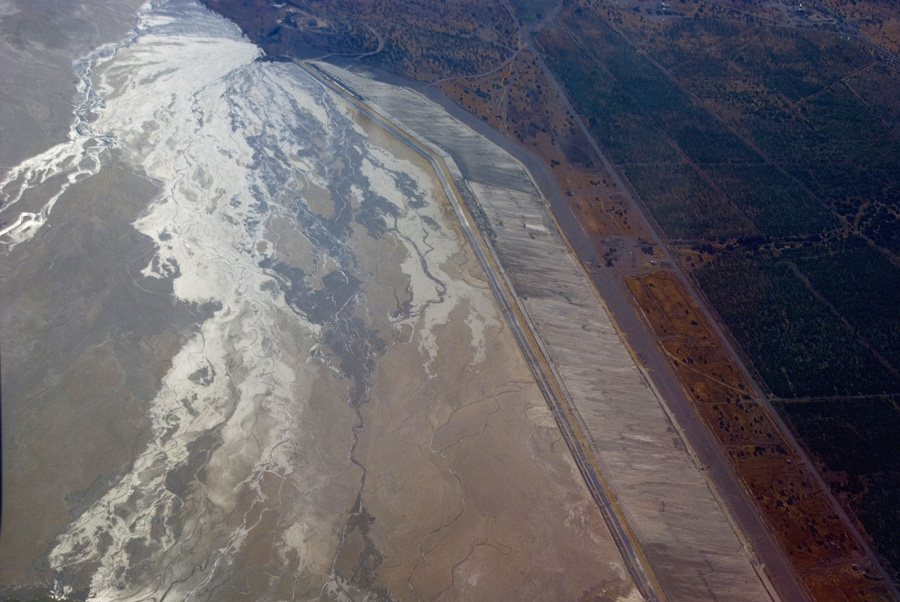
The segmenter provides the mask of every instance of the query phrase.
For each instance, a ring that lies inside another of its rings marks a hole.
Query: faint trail
[[[476,79],[488,76],[498,72],[503,69],[515,60],[520,51],[511,49],[510,48],[511,54],[498,65],[490,70],[481,73],[470,75],[451,76],[437,79],[431,82],[432,84],[437,85],[443,82],[461,80],[469,80]]]

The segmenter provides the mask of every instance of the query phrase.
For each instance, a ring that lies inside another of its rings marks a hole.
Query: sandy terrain
[[[705,478],[702,470],[671,420],[668,409],[643,376],[561,236],[526,171],[513,158],[453,120],[437,106],[409,90],[393,88],[320,62],[318,66],[367,99],[373,108],[443,156],[460,188],[470,189],[487,221],[479,224],[485,239],[489,240],[520,309],[559,384],[582,439],[581,450],[594,459],[588,461],[606,481],[604,488],[616,507],[613,519],[619,522],[636,550],[636,563],[648,573],[651,588],[671,599],[713,599],[769,600],[774,595]]]
[[[418,327],[411,341],[397,343],[378,364],[371,403],[362,411],[366,423],[356,455],[368,468],[365,490],[366,510],[375,519],[369,528],[369,540],[384,555],[378,576],[392,592],[408,587],[413,599],[480,599],[480,591],[491,591],[496,599],[576,599],[589,594],[594,599],[626,597],[631,587],[597,508],[590,499],[547,406],[492,299],[480,267],[469,249],[463,246],[446,198],[439,194],[442,221],[461,247],[439,267],[449,278],[447,297],[463,297],[432,333],[437,352],[433,365],[421,366]],[[377,136],[369,127],[369,140],[386,146],[428,174],[430,166],[395,140]],[[477,329],[461,327],[474,321],[483,324]],[[473,340],[474,333],[484,337],[483,343]]]
[[[234,26],[187,0],[173,0],[144,8],[129,43],[115,45],[80,62],[83,118],[64,141],[15,165],[3,186],[5,223],[0,279],[4,352],[4,521],[0,546],[0,596],[52,595],[63,599],[368,600],[636,600],[636,591],[602,517],[580,475],[430,165],[295,66],[263,62]],[[24,211],[41,218],[15,224]]]

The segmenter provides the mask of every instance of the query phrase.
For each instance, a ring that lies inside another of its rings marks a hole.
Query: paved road
[[[574,458],[607,521],[632,576],[647,599],[666,599],[640,546],[629,528],[623,513],[605,486],[602,471],[597,469],[589,444],[583,435],[579,436],[578,421],[568,407],[550,368],[530,334],[526,321],[508,292],[503,277],[497,277],[504,269],[483,249],[486,245],[461,216],[463,225],[490,278],[492,287],[547,398]],[[630,341],[639,343],[632,351],[644,362],[649,379],[663,399],[678,398],[685,414],[675,413],[675,424],[693,419],[692,425],[698,428],[683,431],[688,441],[701,453],[699,463],[710,464],[712,476],[732,476],[729,484],[735,488],[734,498],[746,504],[739,512],[760,521],[755,509],[734,479],[723,456],[718,452],[718,447],[694,412],[693,407],[680,388],[679,382],[655,345],[656,340],[646,329],[629,305],[621,285],[608,270],[601,270],[591,275],[606,304]],[[366,114],[434,164],[451,198],[459,204],[459,194],[446,172],[446,167],[434,154],[368,107],[362,98],[330,80],[326,74],[304,66]],[[557,220],[585,262],[597,261],[594,243],[589,240],[559,194],[554,188],[556,202],[551,203]],[[791,596],[789,592],[781,594],[784,600],[806,600],[803,594]],[[768,535],[768,530],[759,522],[761,534]],[[693,440],[705,436],[699,445]],[[723,496],[728,502],[732,494]]]
[[[631,295],[615,277],[610,269],[590,270],[588,275],[624,337],[636,360],[668,409],[674,426],[680,431],[694,452],[700,465],[707,467],[705,473],[710,484],[742,538],[750,546],[760,563],[759,568],[774,587],[776,593],[784,600],[810,600],[809,595],[795,573],[792,565],[769,529],[739,477],[735,474],[717,441],[695,411],[692,400],[685,394],[679,378],[658,345],[656,338],[632,302]],[[537,157],[461,110],[447,98],[432,89],[380,72],[378,78],[417,89],[471,127],[521,160],[529,169],[544,196],[550,203],[553,215],[578,256],[585,265],[602,265],[602,258],[598,257],[596,242],[589,238],[571,211],[548,170]],[[609,173],[632,206],[633,213],[646,220],[643,208],[636,203],[576,112],[536,50],[531,46],[531,50]],[[688,288],[730,352],[737,357],[717,322],[689,284]],[[677,264],[654,228],[654,241],[663,252],[665,260],[677,268]],[[531,45],[527,32],[522,31],[523,38]],[[370,117],[380,120],[377,116],[369,113]],[[339,90],[345,97],[348,91]],[[361,99],[352,98],[358,105]]]
[[[809,600],[810,596],[776,538],[772,534],[738,475],[734,473],[715,437],[694,410],[692,402],[681,387],[680,380],[661,350],[649,326],[643,319],[630,294],[608,269],[591,272],[591,278],[633,350],[645,369],[703,464],[708,465],[707,474],[731,515],[750,543],[776,589],[785,600]],[[759,384],[753,371],[749,370],[731,338],[724,330],[692,283],[672,256],[655,223],[616,172],[535,47],[527,31],[520,27],[520,33],[548,79],[557,91],[581,131],[626,199],[633,213],[649,225],[653,239],[711,325],[730,356],[734,359],[752,386],[758,400],[765,407],[788,441],[798,453],[808,470],[884,581],[899,598],[900,592],[875,556],[871,548],[843,507],[837,501],[811,460],[778,413],[768,401],[767,393]],[[594,243],[587,236],[558,192],[546,192],[556,216],[580,258],[588,265],[598,265]],[[518,23],[514,10],[506,0],[504,4],[512,17]],[[895,59],[897,55],[864,38]],[[834,15],[823,2],[817,2],[822,9]],[[548,182],[549,188],[555,188],[555,183]]]
[[[443,157],[438,155],[425,143],[421,143],[368,107],[364,100],[319,70],[304,63],[298,63],[301,67],[351,103],[364,114],[429,161],[437,174],[448,197],[453,205],[465,234],[484,269],[493,293],[546,400],[591,494],[598,506],[618,548],[628,571],[643,597],[649,601],[658,601],[665,598],[660,596],[660,587],[650,568],[645,556],[612,497],[586,441],[547,360],[543,355],[533,335],[527,319],[515,299],[501,265],[475,225],[476,221],[466,207],[466,203],[458,189]]]
[[[610,269],[589,270],[589,276],[636,359],[673,419],[673,424],[683,435],[695,454],[700,465],[706,466],[705,475],[739,534],[749,544],[760,564],[758,568],[772,584],[777,593],[784,601],[812,600],[788,558],[761,515],[752,497],[732,468],[717,440],[697,413],[681,382],[648,325],[631,301],[632,297]],[[577,255],[585,266],[603,265],[602,258],[597,256],[597,244],[586,233],[553,182],[537,180],[552,190],[542,190],[550,202],[553,214]],[[623,192],[633,213],[648,223],[652,223],[612,166],[536,49],[528,33],[520,27],[520,33],[548,79],[552,83],[578,126],[618,188]],[[666,261],[672,265],[732,356],[739,357],[702,300],[698,298],[686,276],[678,270],[678,265],[655,228],[651,226],[650,230]],[[519,22],[508,3],[504,2],[515,21]]]
[[[598,293],[617,323],[647,379],[665,402],[671,421],[695,453],[698,465],[707,467],[705,476],[739,534],[761,562],[757,567],[763,578],[771,583],[777,596],[785,600],[804,600],[809,598],[777,541],[772,535],[712,434],[694,409],[693,403],[681,387],[681,382],[637,308],[632,305],[631,295],[610,269],[590,270],[589,275]],[[533,156],[523,157],[549,201],[558,224],[585,265],[596,265],[602,259],[597,256],[596,242],[590,239],[572,214],[546,168]],[[577,434],[570,433],[567,442],[601,508],[611,507],[598,474],[582,456],[587,448],[578,442]],[[619,540],[623,555],[634,558],[632,574],[638,582],[649,582],[648,591],[652,588],[653,577],[642,578],[641,552],[632,542],[627,529],[614,513],[609,527]],[[359,97],[347,90],[339,89],[341,95],[347,96],[365,112],[434,163],[433,154],[368,109]],[[496,281],[491,283],[508,316],[515,313],[515,305],[504,299],[503,286]],[[563,432],[572,431],[572,422],[558,405],[556,414]],[[520,341],[530,338],[521,326],[521,319],[514,316],[509,322]],[[534,371],[540,384],[552,393],[547,397],[553,407],[552,385],[542,381],[547,372],[540,366]],[[444,165],[434,164],[446,187],[451,185]],[[518,150],[517,156],[522,157],[522,148],[511,149],[508,139],[502,146],[508,151]],[[527,341],[522,347],[526,354],[534,345]],[[532,364],[541,364],[540,360],[531,357]],[[476,236],[469,227],[468,236]],[[458,192],[453,192],[450,197],[455,199]]]

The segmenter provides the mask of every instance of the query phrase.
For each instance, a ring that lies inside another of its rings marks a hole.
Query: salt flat
[[[757,572],[755,562],[737,534],[670,419],[664,405],[638,369],[585,276],[560,235],[527,171],[511,156],[450,117],[441,108],[409,89],[399,89],[325,63],[315,65],[342,83],[377,112],[443,157],[460,189],[473,191],[477,207],[487,218],[481,229],[496,255],[517,300],[559,382],[618,505],[622,521],[629,527],[662,596],[675,600],[770,600],[774,595]]]
[[[4,512],[0,543],[0,596],[102,600],[448,600],[637,599],[635,586],[559,432],[431,165],[296,65],[266,62],[233,25],[189,0],[167,0],[144,6],[131,33],[74,63],[81,86],[67,138],[8,167],[2,179],[0,274],[4,419]]]

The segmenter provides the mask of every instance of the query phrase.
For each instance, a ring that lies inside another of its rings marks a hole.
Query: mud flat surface
[[[52,146],[64,138],[72,119],[72,104],[75,100],[77,80],[73,78],[72,62],[100,45],[116,41],[133,26],[134,12],[143,2],[139,0],[93,0],[76,3],[54,0],[38,2],[26,0],[0,0],[0,142],[0,174],[27,158]]]
[[[480,228],[490,242],[546,355],[550,359],[612,492],[663,595],[671,599],[713,600],[718,599],[767,600],[773,597],[698,467],[669,418],[665,407],[644,379],[582,272],[568,250],[525,169],[506,153],[449,117],[443,110],[414,92],[385,85],[320,62],[317,66],[336,78],[394,124],[433,146],[435,153],[447,155],[447,162],[461,191],[469,190],[485,218]]]
[[[75,61],[70,77],[80,82],[69,131],[50,145],[8,150],[11,163],[0,181],[0,335],[3,347],[3,523],[0,532],[0,597],[115,600],[637,600],[641,598],[503,316],[435,174],[425,161],[294,64],[265,62],[235,26],[188,0],[169,0],[143,7],[130,34]],[[494,180],[494,193],[515,196],[522,184],[510,179],[507,192]]]

